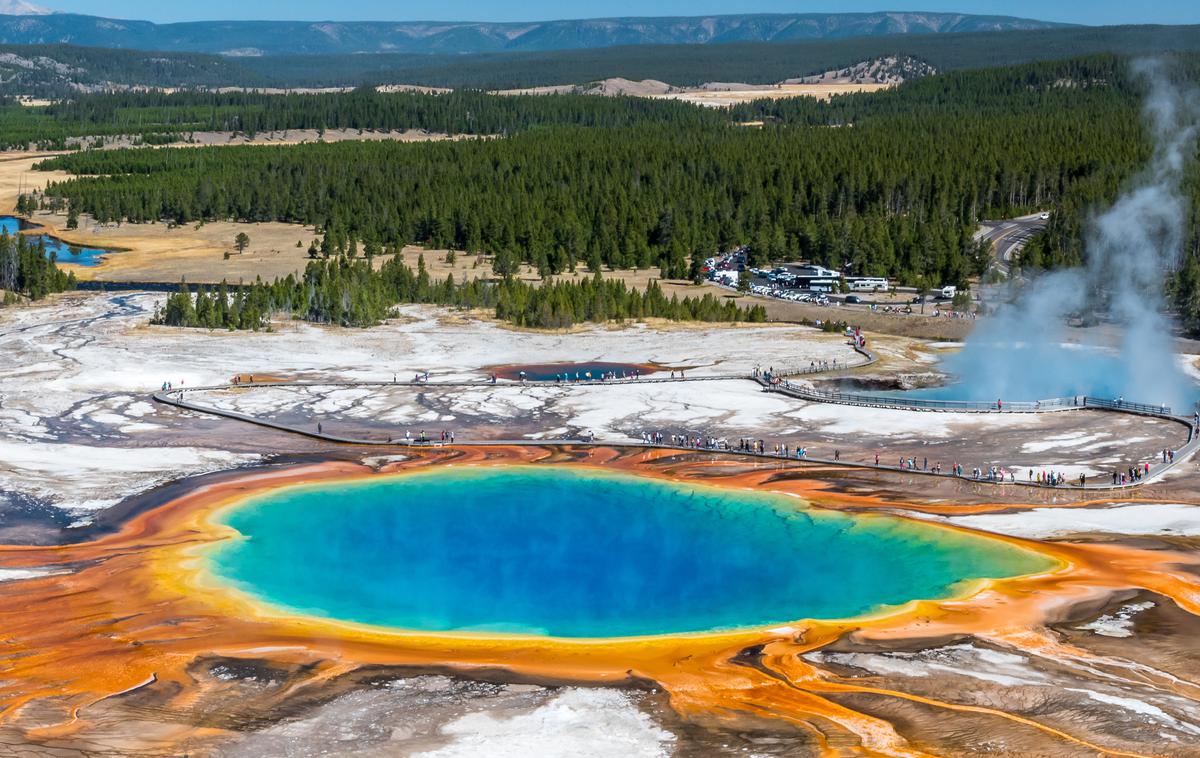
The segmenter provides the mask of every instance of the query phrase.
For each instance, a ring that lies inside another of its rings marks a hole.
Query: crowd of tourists
[[[1149,476],[1151,466],[1148,462],[1141,465],[1128,467],[1124,472],[1112,472],[1112,483],[1123,485],[1140,482],[1145,478]]]
[[[560,384],[566,383],[598,381],[605,382],[627,379],[638,379],[642,377],[640,369],[631,369],[628,373],[624,370],[616,371],[598,372],[594,374],[590,371],[577,371],[573,375],[569,372],[557,373],[554,378],[555,383]],[[523,384],[527,377],[526,372],[521,371],[519,376]],[[675,379],[675,372],[671,371],[671,378]],[[679,370],[679,377],[683,378],[683,372]]]
[[[423,429],[414,437],[411,431],[406,429],[403,440],[407,444],[428,444],[434,442],[434,440],[427,431]],[[454,444],[456,439],[454,432],[449,430],[441,430],[440,435],[440,442],[446,444]],[[389,442],[398,442],[393,438],[389,438]]]
[[[705,450],[728,451],[778,457],[794,457],[800,459],[807,458],[807,448],[793,446],[783,443],[770,446],[763,439],[740,438],[732,442],[724,437],[696,436],[677,434],[667,434],[656,431],[642,431],[641,442],[645,444]],[[835,455],[840,456],[840,451],[835,451]]]
[[[764,440],[753,438],[740,438],[732,443],[724,437],[696,436],[646,431],[641,433],[642,444],[706,450],[727,451],[782,458],[809,459],[809,448],[781,443],[770,445]],[[914,471],[938,475],[945,475],[992,483],[1017,483],[1018,470],[994,465],[985,467],[975,466],[968,471],[962,463],[954,462],[947,471],[939,460],[931,463],[928,458],[900,457],[896,468],[902,471]],[[1049,487],[1076,486],[1082,488],[1087,485],[1087,475],[1083,473],[1073,476],[1053,469],[1041,470],[1029,468],[1026,475],[1028,483]],[[1112,485],[1124,485],[1139,482],[1149,476],[1152,466],[1148,461],[1124,471],[1112,473]],[[1161,455],[1163,465],[1174,462],[1175,450],[1163,449]],[[837,462],[841,461],[841,449],[834,449],[829,459]],[[874,467],[886,468],[877,452],[874,456]],[[869,461],[863,461],[861,465],[870,465]]]

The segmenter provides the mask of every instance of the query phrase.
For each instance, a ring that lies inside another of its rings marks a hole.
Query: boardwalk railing
[[[1153,405],[1129,402],[1122,399],[1114,400],[1091,397],[1084,397],[1084,403],[1086,407],[1123,411],[1148,415],[1161,416],[1168,416],[1172,415],[1170,407],[1163,405]]]
[[[812,361],[809,366],[776,369],[772,372],[772,376],[783,377],[790,377],[828,373],[861,368],[877,362],[877,356],[872,352],[851,342],[851,348],[865,359],[855,363],[844,363],[840,365],[836,362],[822,364]]]
[[[783,380],[777,383],[763,382],[766,389],[815,402],[901,409],[973,412],[1041,412],[1087,408],[1109,410],[1161,417],[1174,417],[1170,406],[1155,405],[1087,396],[1076,396],[1045,399],[1036,401],[970,401],[915,398],[866,393],[847,393],[818,390]]]
[[[818,390],[783,380],[777,383],[764,383],[766,389],[810,401],[827,403],[901,409],[973,412],[1040,412],[1084,408],[1093,399],[1080,396],[1049,399],[1029,402],[995,401],[969,401],[914,398],[865,393],[847,393]],[[1113,401],[1104,401],[1114,403],[1111,408],[1138,412],[1134,405],[1127,403],[1119,409]],[[1156,407],[1142,412],[1161,414],[1161,410]],[[1094,405],[1091,407],[1110,407]]]
[[[1167,471],[1190,457],[1197,448],[1198,438],[1192,425],[1185,419],[1174,416],[1164,417],[1188,426],[1188,440],[1178,449],[1170,462],[1154,465],[1150,477],[1120,484],[1109,484],[1101,477],[1095,477],[1081,488],[1078,483],[1068,482],[1055,485],[1019,479],[996,479],[921,468],[857,461],[843,457],[831,459],[806,455],[783,455],[779,453],[747,451],[726,445],[707,446],[628,441],[600,441],[568,438],[503,440],[499,439],[441,441],[430,439],[367,438],[334,434],[309,425],[299,426],[186,400],[185,395],[213,390],[295,386],[286,384],[254,384],[166,390],[153,394],[154,401],[188,410],[228,418],[328,442],[363,446],[424,447],[510,445],[544,447],[553,446],[601,446],[707,452],[782,463],[830,465],[840,467],[895,472],[920,476],[957,479],[985,485],[1028,487],[1062,490],[1130,490],[1150,483]],[[1100,408],[1111,404],[1113,411],[1140,413],[1145,412],[1116,401],[1105,401],[1105,406],[1090,403],[1073,406],[1079,408]],[[376,386],[388,386],[387,382]]]
[[[836,458],[832,460],[807,456],[799,457],[718,447],[698,447],[640,442],[599,442],[581,439],[460,440],[449,444],[461,446],[508,444],[537,446],[558,445],[600,445],[668,449],[729,454],[771,460],[901,472],[906,474],[963,479],[983,484],[1025,486],[1056,489],[1125,490],[1148,484],[1192,455],[1200,444],[1200,437],[1190,418],[1172,415],[1170,407],[1082,396],[1027,402],[983,402],[913,399],[856,393],[824,392],[757,373],[751,375],[724,375],[650,379],[646,378],[572,383],[586,385],[752,379],[765,389],[809,401],[901,409],[984,412],[1041,412],[1094,409],[1151,416],[1179,423],[1188,429],[1187,439],[1170,461],[1154,465],[1150,477],[1121,484],[1110,484],[1093,480],[1082,487],[1071,483],[1051,485],[1030,481],[981,478],[903,466],[897,466]],[[358,438],[333,434],[310,426],[303,427],[186,400],[186,396],[211,391],[276,387],[350,386],[369,387],[407,386],[446,387],[495,386],[491,381],[421,382],[344,382],[301,381],[248,383],[202,387],[165,389],[152,395],[155,401],[182,409],[223,417],[329,442],[355,445],[424,447],[447,445],[445,441]],[[877,357],[863,347],[855,346],[855,350],[866,358],[865,362],[836,369],[849,369],[873,363]],[[829,367],[810,367],[787,375],[810,374],[836,370]]]

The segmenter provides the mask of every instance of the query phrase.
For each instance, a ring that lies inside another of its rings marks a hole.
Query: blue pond
[[[524,364],[500,367],[494,371],[501,378],[513,380],[524,378],[530,381],[544,382],[597,380],[609,375],[621,378],[633,377],[635,374],[643,376],[662,370],[654,365],[644,364],[605,362]]]
[[[517,633],[579,638],[651,635],[761,626],[809,618],[847,618],[913,599],[951,596],[964,580],[1039,572],[1053,567],[1052,560],[998,541],[883,516],[853,516],[803,508],[793,498],[571,467],[510,466],[485,468],[452,468],[344,482],[284,488],[252,498],[221,513],[220,520],[242,534],[215,546],[207,559],[215,577],[272,605],[295,612],[408,630]]]
[[[89,267],[99,265],[103,257],[114,252],[106,249],[70,245],[52,236],[43,234],[29,236],[30,243],[44,242],[47,257],[56,256],[58,262]],[[19,218],[8,216],[0,216],[0,232],[14,234],[22,228],[22,223]]]

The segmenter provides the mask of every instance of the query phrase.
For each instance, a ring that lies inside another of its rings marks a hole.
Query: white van
[[[883,278],[860,278],[850,283],[850,289],[853,291],[867,291],[871,292],[880,291],[887,291],[889,286],[887,279]]]
[[[953,299],[957,292],[956,286],[946,286],[940,289],[940,294],[942,298],[949,299]]]

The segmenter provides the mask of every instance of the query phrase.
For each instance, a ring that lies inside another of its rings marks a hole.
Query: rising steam
[[[1172,82],[1161,60],[1136,62],[1133,70],[1148,85],[1144,111],[1155,145],[1150,162],[1108,210],[1090,221],[1086,238],[1086,267],[1041,275],[977,329],[961,352],[946,363],[978,399],[1007,398],[1022,401],[1079,394],[1169,405],[1177,412],[1188,413],[1198,394],[1173,355],[1173,324],[1163,312],[1163,279],[1175,265],[1184,241],[1187,207],[1179,189],[1187,166],[1194,154],[1200,113],[1200,98]],[[1084,344],[1067,346],[1067,316],[1076,313],[1095,313],[1113,325],[1071,336]],[[1099,347],[1102,342],[1111,345],[1115,336],[1120,354]]]

